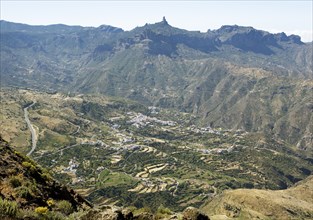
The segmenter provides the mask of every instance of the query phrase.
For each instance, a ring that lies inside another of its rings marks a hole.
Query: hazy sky
[[[160,21],[164,15],[170,25],[189,30],[199,30],[204,32],[210,29],[216,29],[223,25],[230,24],[235,24],[245,26],[252,26],[258,29],[266,30],[272,32],[284,32],[288,34],[296,34],[301,36],[303,41],[312,41],[313,19],[312,13],[313,9],[313,0],[300,1],[302,0],[287,1],[280,0],[272,1],[268,0],[260,1],[255,0],[247,1],[150,1],[82,1],[63,1],[59,0],[49,1],[27,1],[1,0],[1,19],[16,22],[31,24],[52,24],[61,23],[71,25],[94,26],[98,26],[102,24],[107,24],[129,30],[147,23],[154,23]]]

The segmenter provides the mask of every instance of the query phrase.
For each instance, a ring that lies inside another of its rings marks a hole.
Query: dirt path
[[[30,156],[36,148],[37,141],[37,137],[36,132],[34,128],[29,119],[28,114],[28,108],[32,107],[32,106],[37,103],[34,101],[32,104],[25,108],[24,109],[24,114],[25,120],[29,129],[30,129],[32,141],[32,146],[31,150],[27,153],[27,156]]]

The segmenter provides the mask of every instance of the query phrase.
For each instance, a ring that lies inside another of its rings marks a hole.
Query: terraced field
[[[23,107],[29,103],[36,102],[28,111],[30,120],[36,129],[38,140],[36,149],[31,156],[37,161],[49,169],[57,179],[70,185],[86,196],[90,200],[98,204],[115,204],[127,206],[148,207],[154,210],[162,204],[173,210],[181,210],[190,205],[199,207],[203,202],[226,188],[258,188],[283,189],[308,176],[313,170],[312,157],[294,149],[283,141],[270,138],[258,133],[249,133],[239,130],[224,130],[219,128],[201,127],[194,122],[200,120],[193,115],[172,110],[144,106],[132,101],[93,95],[51,94],[27,90],[17,90],[11,89],[1,89],[1,105],[6,107],[1,113],[1,123],[7,124],[6,128],[1,127],[0,132],[20,150],[27,153],[31,146],[30,134],[26,124],[23,120]],[[18,136],[27,137],[24,143],[16,140]]]

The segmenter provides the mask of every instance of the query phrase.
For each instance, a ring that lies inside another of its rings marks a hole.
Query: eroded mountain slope
[[[1,84],[36,88],[53,91],[57,90],[88,93],[100,93],[112,96],[126,97],[145,104],[175,109],[200,115],[200,123],[206,126],[240,129],[260,132],[286,140],[292,145],[304,149],[313,149],[312,122],[312,43],[303,43],[299,37],[282,33],[274,34],[249,27],[232,26],[226,25],[217,30],[209,30],[205,33],[184,30],[173,27],[165,20],[157,23],[138,27],[131,31],[126,31],[109,26],[101,26],[97,28],[87,28],[75,26],[56,25],[48,26],[31,26],[1,21]]]

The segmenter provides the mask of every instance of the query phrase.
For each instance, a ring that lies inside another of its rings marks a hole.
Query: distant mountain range
[[[283,139],[293,146],[303,150],[312,150],[313,142],[313,72],[312,43],[303,43],[299,36],[293,35],[288,36],[284,33],[274,34],[249,27],[233,26],[226,25],[217,30],[209,30],[204,33],[179,29],[171,26],[164,18],[161,22],[150,24],[127,31],[115,27],[104,25],[96,28],[64,25],[33,26],[5,21],[0,21],[1,29],[1,86],[28,87],[41,90],[60,91],[75,93],[95,93],[132,99],[146,105],[177,109],[184,112],[191,112],[199,116],[199,124],[232,129],[241,129],[252,132],[260,132]]]

